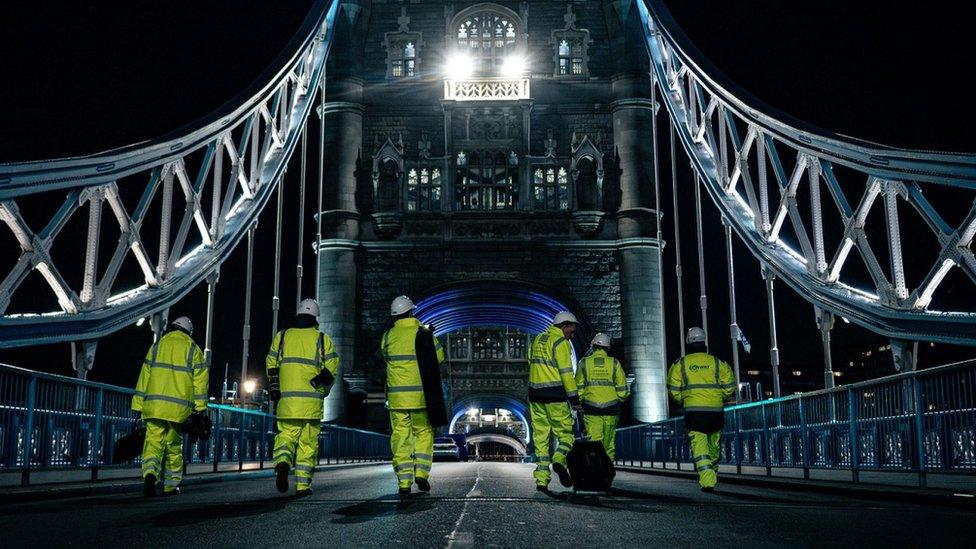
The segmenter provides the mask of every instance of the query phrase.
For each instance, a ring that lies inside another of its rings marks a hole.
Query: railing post
[[[93,445],[93,453],[91,465],[91,482],[97,481],[102,445],[102,424],[104,415],[103,412],[104,388],[98,387],[96,395],[94,420]]]
[[[763,425],[762,435],[762,440],[760,445],[760,449],[762,453],[761,461],[765,466],[767,476],[771,476],[772,463],[770,457],[770,435],[767,412],[767,406],[764,401],[761,405],[761,414]]]
[[[261,417],[261,429],[258,448],[259,454],[259,469],[264,469],[264,462],[266,451],[266,420],[267,416],[262,412]]]
[[[798,398],[799,414],[801,426],[801,445],[802,461],[803,475],[804,479],[809,479],[809,459],[808,436],[808,432],[804,402],[803,396]]]
[[[21,480],[21,485],[26,487],[29,483],[31,462],[31,452],[33,445],[33,430],[36,401],[37,383],[37,377],[32,375],[29,379],[28,383],[27,404],[27,413],[25,423],[25,430],[23,456],[23,465]]]
[[[212,430],[212,436],[213,468],[214,473],[218,472],[218,467],[221,457],[222,450],[221,437],[221,425],[222,415],[220,410],[216,410],[216,421],[214,421],[214,426]]]
[[[238,412],[239,416],[238,425],[238,452],[239,472],[243,472],[244,454],[245,451],[244,446],[245,442],[244,429],[245,414],[244,414],[243,409]],[[242,386],[239,390],[243,390]]]
[[[858,444],[858,435],[857,408],[853,389],[847,389],[848,399],[849,442],[851,455],[850,461],[852,472],[852,480],[855,484],[859,482],[859,461],[860,455]]]
[[[927,486],[924,439],[924,425],[923,408],[921,386],[917,376],[913,376],[911,380],[913,385],[914,402],[915,412],[915,441],[919,488],[925,489]]]

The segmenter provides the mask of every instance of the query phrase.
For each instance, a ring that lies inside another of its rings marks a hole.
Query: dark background
[[[159,3],[88,2],[42,5],[0,17],[0,162],[84,155],[137,142],[172,132],[215,110],[250,84],[281,50],[303,21],[310,2],[264,3],[199,1]],[[676,19],[703,54],[736,83],[772,107],[829,131],[911,149],[976,151],[972,134],[976,113],[970,104],[976,85],[969,19],[961,7],[945,3],[937,6],[892,2],[786,2],[770,0],[728,1],[685,0],[668,3]],[[229,362],[232,382],[240,371],[244,284],[244,249],[242,245],[224,265],[218,289],[211,391],[213,395]],[[820,383],[821,351],[811,306],[779,282],[777,293],[781,352],[785,370],[799,369]],[[270,341],[274,238],[274,207],[262,213],[256,247],[250,371],[263,371],[263,357]],[[757,263],[736,243],[739,323],[753,344],[753,354],[743,356],[743,370],[768,364],[765,296]],[[712,345],[717,353],[728,356],[728,291],[721,225],[713,207],[706,197],[705,229]],[[141,357],[152,338],[147,325],[127,328],[100,341],[91,379],[124,385],[133,384]],[[295,298],[297,171],[294,161],[286,183],[286,217],[281,290],[283,322],[288,322]],[[689,326],[697,317],[697,262],[694,244],[692,194],[680,194],[685,284],[685,305]],[[0,362],[71,375],[69,345],[0,350]],[[665,281],[669,359],[678,349],[671,215],[665,214]],[[834,334],[835,363],[887,342],[863,330],[838,321]],[[316,162],[310,158],[305,233],[305,296],[314,292],[313,220]],[[206,285],[201,285],[172,310],[170,319],[186,313],[195,319],[198,342],[203,340]],[[920,364],[927,366],[973,356],[971,348],[923,347]],[[972,284],[951,274],[944,299],[970,299]],[[662,201],[666,212],[671,211],[670,171],[662,156]],[[20,253],[16,242],[3,233],[0,248],[3,264]],[[970,207],[972,196],[947,206],[949,217]],[[927,246],[929,239],[907,235],[905,250]],[[35,230],[45,217],[22,204]],[[689,173],[683,165],[676,174],[686,190]],[[666,154],[667,128],[661,116],[662,153]],[[51,292],[36,284],[39,298]]]

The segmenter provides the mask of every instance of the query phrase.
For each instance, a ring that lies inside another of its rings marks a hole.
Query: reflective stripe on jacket
[[[417,318],[410,317],[397,320],[392,328],[382,335],[380,350],[386,364],[387,382],[386,388],[390,410],[424,409],[426,405],[415,345],[417,332],[422,324]],[[443,363],[445,359],[445,351],[439,340],[434,337],[438,363]]]
[[[151,346],[144,360],[131,404],[131,409],[141,412],[143,419],[158,419],[178,423],[185,421],[194,410],[201,411],[206,410],[208,397],[209,373],[201,350],[186,333],[179,330],[173,330],[166,333],[155,343]]]
[[[620,413],[620,405],[629,395],[625,374],[621,365],[615,358],[609,357],[606,351],[602,349],[596,349],[593,353],[580,361],[577,366],[576,381],[585,413],[595,415],[615,415]]]
[[[578,397],[578,392],[573,367],[573,351],[571,342],[564,338],[562,330],[552,325],[548,330],[537,336],[533,341],[529,354],[529,400],[540,402],[556,402]]]
[[[709,412],[722,411],[725,403],[735,394],[735,381],[730,365],[707,353],[693,353],[683,357],[670,366],[668,377],[668,391],[671,398],[682,405],[685,411],[704,411]]]
[[[326,369],[336,378],[340,363],[340,359],[329,336],[320,332],[317,325],[305,328],[291,328],[276,334],[266,359],[266,367],[271,377],[273,369],[278,368],[279,386],[281,397],[275,410],[277,418],[286,419],[321,419],[323,415],[323,401],[328,392],[329,387],[322,387],[315,389],[309,381]],[[280,345],[284,337],[284,347]]]

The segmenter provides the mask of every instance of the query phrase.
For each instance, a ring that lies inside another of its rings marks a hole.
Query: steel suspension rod
[[[238,391],[238,398],[240,403],[243,403],[242,393],[243,391],[243,385],[247,378],[247,373],[249,354],[251,303],[251,296],[253,277],[254,241],[257,224],[255,223],[248,231],[246,270],[245,299],[244,320],[242,334],[243,349],[242,353],[241,376]]]
[[[303,263],[304,249],[305,201],[307,162],[307,123],[306,121],[301,136],[301,156],[299,202],[298,229],[297,263],[296,268],[297,281],[296,288],[296,310],[302,298]]]
[[[706,289],[702,221],[701,191],[700,188],[701,185],[700,176],[692,163],[692,170],[695,176],[695,182],[694,189],[696,212],[696,228],[699,274],[700,304],[702,329],[705,333],[705,342],[707,348],[708,346],[709,333],[707,315],[707,293]]]
[[[679,336],[680,348],[682,357],[686,354],[685,341],[685,324],[683,294],[683,280],[681,246],[679,222],[679,211],[677,177],[677,167],[675,151],[675,131],[673,124],[669,123],[670,130],[670,156],[672,180],[673,217],[675,256],[675,267],[679,325]]]
[[[739,391],[740,375],[739,347],[740,335],[737,319],[735,289],[731,222],[723,217],[723,222],[725,233],[725,237],[729,291],[730,321],[730,336],[732,347],[733,368],[736,384],[736,402],[740,399]]]
[[[280,276],[281,258],[282,228],[284,201],[284,190],[286,170],[279,179],[277,191],[277,203],[276,222],[275,245],[274,274],[272,306],[272,337],[277,333],[280,304]]]
[[[658,294],[661,298],[660,311],[660,317],[663,326],[665,320],[664,301],[663,258],[662,223],[661,216],[658,146],[658,131],[657,118],[658,110],[656,77],[655,72],[651,66],[651,103],[652,125],[653,159],[655,203],[656,231],[658,266]],[[666,337],[662,328],[661,332],[661,342],[662,356],[667,357]]]

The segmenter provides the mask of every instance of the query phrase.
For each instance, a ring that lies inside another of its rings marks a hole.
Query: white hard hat
[[[297,309],[297,315],[307,315],[315,317],[317,320],[319,313],[319,307],[317,301],[314,299],[308,298],[310,299],[305,299],[300,302]]]
[[[553,323],[554,326],[558,326],[565,323],[569,323],[578,324],[577,318],[571,313],[567,311],[561,311],[554,316]]]
[[[611,346],[610,337],[603,333],[597,333],[592,340],[591,345],[597,347],[601,347],[608,348]]]
[[[391,304],[391,316],[398,316],[412,311],[415,307],[413,302],[408,296],[400,296],[395,298]]]
[[[687,331],[686,344],[705,343],[706,339],[706,335],[704,330],[699,327],[692,327]]]
[[[172,321],[171,325],[181,329],[192,335],[193,329],[193,325],[191,320],[188,317],[182,316]]]

